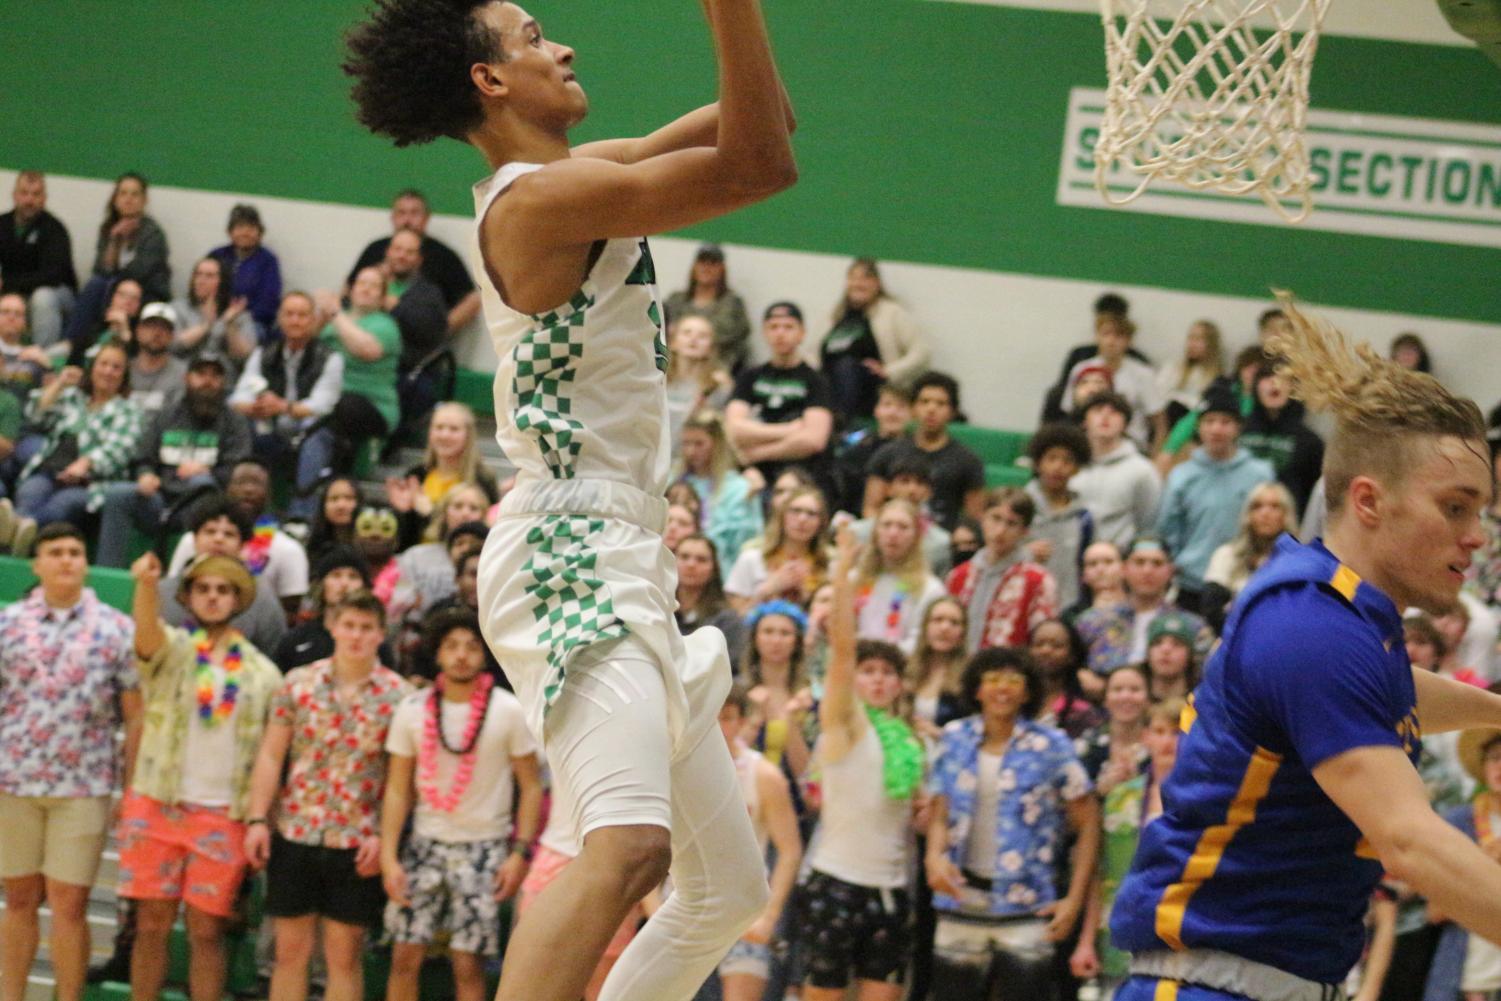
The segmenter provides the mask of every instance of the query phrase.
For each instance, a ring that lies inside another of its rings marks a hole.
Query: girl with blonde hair
[[[871,544],[865,547],[855,570],[855,606],[858,636],[863,639],[875,639],[894,644],[908,654],[915,648],[925,609],[946,593],[940,581],[932,574],[922,547],[919,514],[915,504],[894,497],[881,506],[875,524]]]
[[[714,351],[714,326],[706,315],[695,311],[687,313],[675,320],[669,331],[669,360],[665,378],[671,437],[674,449],[680,448],[681,433],[688,416],[702,409],[721,411],[728,402],[735,386],[728,371],[720,362]]]
[[[1182,357],[1163,366],[1157,373],[1158,395],[1166,404],[1167,423],[1171,425],[1196,407],[1204,392],[1213,381],[1224,373],[1225,363],[1222,334],[1219,327],[1211,320],[1201,319],[1191,324],[1186,335]]]
[[[699,523],[701,531],[713,541],[720,554],[727,560],[736,558],[743,546],[762,532],[764,524],[759,495],[752,482],[737,469],[733,452],[720,415],[711,409],[700,409],[688,418],[681,433],[681,457],[682,471],[679,482],[690,486],[700,501]]]
[[[830,557],[828,537],[829,513],[823,492],[815,487],[799,487],[789,495],[767,525],[760,547],[749,547],[739,554],[726,581],[726,591],[734,608],[743,615],[758,602],[782,597],[803,606],[827,577]]]
[[[478,485],[487,496],[487,507],[499,500],[499,491],[494,476],[485,465],[479,449],[476,416],[466,404],[450,401],[438,405],[433,411],[429,425],[426,449],[422,463],[409,469],[402,478],[391,477],[386,482],[388,501],[402,519],[402,544],[412,545],[422,533],[441,499],[457,486],[468,483]]]
[[[1215,550],[1211,557],[1205,576],[1206,583],[1222,585],[1233,596],[1240,593],[1252,574],[1269,558],[1277,538],[1285,533],[1295,535],[1298,531],[1295,503],[1289,490],[1279,482],[1268,482],[1255,487],[1248,495],[1243,508],[1236,537]]]

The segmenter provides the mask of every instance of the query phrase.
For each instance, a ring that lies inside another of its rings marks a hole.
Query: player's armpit
[[[558,161],[517,180],[507,194],[506,226],[518,243],[548,247],[576,246],[604,239],[648,235],[681,228],[712,219],[761,200],[793,184],[796,172],[769,173],[751,178],[732,172],[718,152],[711,148],[697,147],[670,152],[629,165],[585,157]]]

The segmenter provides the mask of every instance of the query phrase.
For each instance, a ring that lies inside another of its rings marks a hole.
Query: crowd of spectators
[[[23,981],[47,900],[59,999],[80,998],[88,934],[84,911],[118,787],[125,928],[105,976],[129,981],[141,999],[160,994],[165,937],[184,902],[195,998],[223,993],[226,936],[259,870],[272,932],[265,970],[272,998],[300,998],[321,947],[325,998],[360,997],[363,952],[390,946],[390,999],[414,998],[428,946],[446,940],[458,997],[479,1001],[503,934],[499,901],[534,897],[580,849],[547,788],[546,767],[477,623],[479,554],[508,483],[482,457],[476,414],[450,396],[451,337],[477,314],[479,295],[455,252],[427,234],[428,205],[415,190],[395,197],[391,232],[364,249],[342,289],[288,289],[255,206],[231,209],[226,243],[199,256],[175,299],[169,250],[139,174],[119,177],[98,228],[93,269],[79,285],[65,224],[46,212],[45,177],[21,173],[0,237],[0,546],[32,559],[39,587],[0,614],[0,874],[6,889],[0,983]],[[1111,293],[1094,302],[1094,341],[1064,350],[1056,385],[1028,387],[1043,407],[1023,460],[1025,486],[989,486],[984,461],[951,432],[963,418],[960,380],[931,368],[927,334],[869,259],[856,260],[820,322],[787,300],[749,317],[720,246],[704,245],[665,308],[675,473],[663,542],[675,557],[681,630],[720,628],[739,670],[720,721],[767,857],[772,900],[701,996],[830,999],[858,980],[861,999],[1059,999],[1120,983],[1126,966],[1105,940],[1110,901],[1173,760],[1178,719],[1234,598],[1283,534],[1318,534],[1323,444],[1261,343],[1285,318],[1268,308],[1253,343],[1227,363],[1225,334],[1208,318],[1187,322],[1181,354],[1155,367],[1137,348],[1128,302]],[[1416,998],[1480,952],[1396,883],[1371,909],[1380,934],[1359,998]],[[1491,542],[1453,614],[1408,620],[1413,664],[1483,686],[1495,680],[1501,544]],[[1437,805],[1459,809],[1493,781],[1491,748],[1427,741],[1422,772]],[[97,565],[132,569],[132,614],[108,609],[84,583],[89,552]],[[422,462],[377,484],[361,480],[362,458],[403,439],[425,446]],[[1428,349],[1411,333],[1392,345],[1397,362],[1426,369]],[[767,361],[751,362],[757,325]]]

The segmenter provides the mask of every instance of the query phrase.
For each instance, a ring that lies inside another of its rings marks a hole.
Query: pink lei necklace
[[[423,801],[432,809],[449,814],[455,810],[472,780],[478,739],[487,715],[494,681],[490,674],[481,674],[469,703],[468,719],[460,748],[449,747],[441,726],[442,696],[446,679],[440,675],[429,699],[429,710],[425,715],[423,734],[418,757],[418,788]],[[437,772],[440,744],[442,750],[459,757],[457,769],[448,791],[444,793],[439,790]]]

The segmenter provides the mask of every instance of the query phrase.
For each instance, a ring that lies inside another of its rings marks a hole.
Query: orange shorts
[[[167,806],[151,798],[127,792],[121,806],[118,895],[133,899],[183,900],[186,904],[208,914],[223,917],[234,917],[239,889],[248,865],[243,848],[245,825],[228,818],[227,811],[195,806]]]
[[[518,896],[516,914],[518,920],[543,891],[561,872],[566,865],[572,861],[572,857],[555,851],[539,844]],[[618,958],[633,938],[645,913],[638,903],[628,914],[603,953],[603,958]]]

